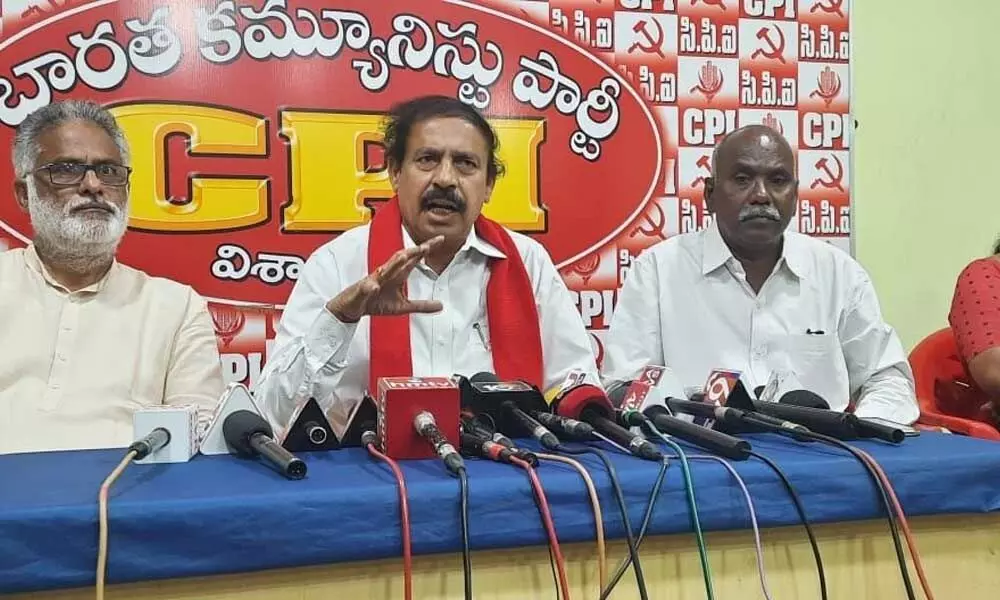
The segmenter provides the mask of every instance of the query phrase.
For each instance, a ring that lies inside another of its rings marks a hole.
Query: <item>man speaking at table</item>
[[[712,224],[701,232],[681,235],[652,246],[636,259],[626,278],[610,326],[603,374],[612,378],[632,378],[646,363],[671,366],[686,387],[700,387],[714,368],[742,370],[752,386],[764,385],[774,371],[793,374],[804,387],[822,395],[834,410],[845,410],[852,399],[856,404],[856,414],[909,424],[918,417],[912,373],[896,333],[882,318],[874,289],[866,271],[847,254],[819,240],[785,230],[796,210],[798,184],[793,153],[787,141],[772,129],[757,125],[742,128],[725,137],[714,150],[711,177],[705,180],[705,207],[715,215]]]
[[[264,370],[254,390],[257,402],[275,426],[285,427],[296,405],[313,396],[323,405],[336,429],[342,429],[351,408],[383,376],[445,376],[491,371],[504,380],[524,380],[545,389],[554,387],[574,369],[583,370],[596,382],[596,368],[590,341],[570,295],[544,248],[532,238],[510,231],[480,214],[503,170],[497,158],[497,136],[487,121],[474,109],[453,98],[432,96],[413,99],[394,108],[385,126],[386,158],[395,197],[378,208],[371,224],[351,229],[317,250],[306,263],[285,308]]]
[[[29,214],[35,238],[29,247],[0,253],[0,453],[127,446],[132,440],[134,410],[145,406],[167,404],[196,404],[207,421],[224,388],[216,341],[205,301],[188,286],[146,274],[117,262],[114,255],[127,227],[130,171],[128,142],[111,113],[91,102],[70,101],[47,105],[27,117],[18,128],[13,146],[14,190],[18,205]]]

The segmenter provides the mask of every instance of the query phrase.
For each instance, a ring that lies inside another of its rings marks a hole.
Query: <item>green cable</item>
[[[708,600],[714,600],[713,579],[706,546],[698,516],[697,505],[687,456],[681,447],[657,429],[652,423],[647,421],[646,426],[666,444],[674,450],[680,458],[692,523],[696,538]]]
[[[706,590],[708,600],[715,600],[712,575],[706,547],[698,515],[696,500],[694,494],[694,488],[687,456],[682,448],[654,427],[651,422],[646,422],[650,429],[665,443],[675,451],[681,461],[681,466],[688,503],[692,519],[692,524],[695,532]],[[666,460],[664,460],[658,477],[654,485],[653,490],[641,528],[636,539],[636,550],[639,547],[651,520],[654,502],[659,490],[666,467]],[[631,560],[627,556],[601,594],[601,600],[606,599],[626,571]]]

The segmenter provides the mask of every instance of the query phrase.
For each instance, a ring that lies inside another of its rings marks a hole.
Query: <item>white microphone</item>
[[[139,408],[133,415],[133,437],[136,441],[128,449],[137,453],[136,462],[142,464],[171,463],[185,463],[197,452],[198,442],[197,432],[198,410],[196,406],[189,405],[179,406],[154,406]]]
[[[223,431],[223,427],[226,417],[235,412],[243,410],[253,412],[259,416],[263,416],[261,412],[256,405],[247,387],[240,383],[230,383],[224,392],[216,408],[210,423],[200,444],[200,452],[204,455],[222,455],[230,453]]]

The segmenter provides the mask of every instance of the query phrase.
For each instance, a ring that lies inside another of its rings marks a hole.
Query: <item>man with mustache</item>
[[[593,383],[598,381],[590,339],[569,293],[542,245],[481,216],[481,212],[503,170],[497,158],[497,136],[480,113],[452,97],[430,96],[407,101],[393,109],[384,130],[388,172],[396,196],[379,207],[371,223],[346,232],[317,250],[308,260],[284,310],[267,363],[255,390],[255,398],[273,424],[285,428],[295,407],[312,396],[321,403],[337,430],[344,428],[350,410],[368,390],[374,393],[378,377],[472,375],[482,371],[495,372],[502,380],[524,380],[547,390],[556,386],[573,370],[585,371]],[[352,190],[337,190],[342,194],[354,195]]]
[[[631,379],[647,364],[670,366],[686,388],[701,388],[713,368],[741,370],[752,388],[767,383],[772,374],[796,378],[804,387],[821,395],[835,411],[856,403],[856,414],[909,424],[918,417],[912,372],[896,332],[883,320],[872,283],[863,268],[844,252],[820,240],[785,230],[796,210],[798,184],[793,151],[783,136],[768,127],[753,125],[733,131],[716,146],[712,159],[712,176],[705,181],[705,205],[715,218],[704,231],[681,235],[652,246],[636,259],[628,274],[611,321],[603,372],[608,378]]]
[[[132,416],[137,408],[160,405],[196,404],[207,421],[224,388],[215,337],[205,301],[188,286],[151,276],[115,261],[116,250],[127,228],[130,166],[127,140],[110,112],[91,102],[69,101],[47,105],[27,117],[17,129],[12,151],[17,205],[29,214],[34,236],[29,246],[0,253],[0,453],[128,446],[133,439]]]

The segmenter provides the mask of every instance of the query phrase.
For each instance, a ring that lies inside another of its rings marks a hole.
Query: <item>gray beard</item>
[[[80,218],[69,213],[70,206],[55,206],[51,201],[40,199],[33,180],[29,176],[27,183],[29,213],[34,233],[33,242],[38,253],[45,261],[73,274],[86,275],[106,266],[112,261],[126,229],[127,207],[124,212],[116,207],[116,214],[102,219]]]

